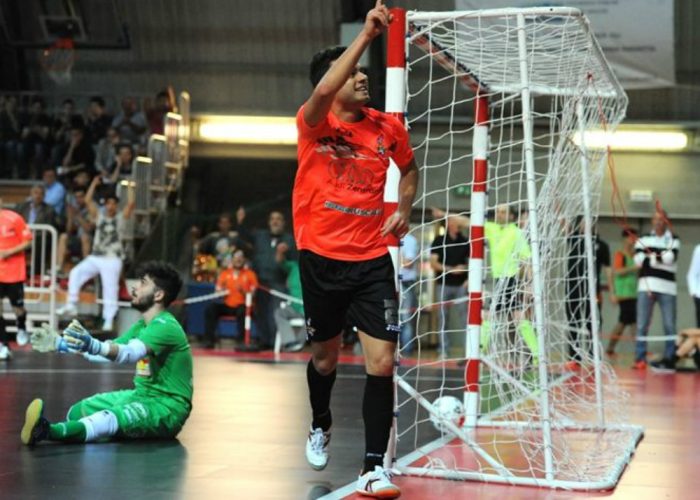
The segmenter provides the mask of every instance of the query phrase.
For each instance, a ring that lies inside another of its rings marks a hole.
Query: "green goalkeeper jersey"
[[[193,363],[191,350],[185,333],[180,324],[171,313],[165,311],[158,314],[147,326],[143,319],[139,320],[126,332],[113,341],[118,344],[126,344],[133,339],[140,339],[152,352],[147,357],[137,362],[134,383],[137,391],[158,396],[169,396],[184,403],[190,407],[193,393]]]

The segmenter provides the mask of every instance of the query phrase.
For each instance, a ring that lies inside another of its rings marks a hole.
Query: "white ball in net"
[[[430,419],[437,430],[444,433],[450,431],[445,424],[446,421],[450,421],[459,428],[463,425],[465,418],[465,409],[463,404],[460,400],[453,396],[441,396],[432,403],[438,414],[438,415],[430,413]]]

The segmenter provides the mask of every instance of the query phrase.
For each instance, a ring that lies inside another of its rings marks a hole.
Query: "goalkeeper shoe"
[[[306,445],[306,457],[309,464],[313,469],[319,471],[325,468],[329,459],[328,447],[330,442],[331,436],[330,430],[325,432],[320,428],[310,429],[310,430]]]
[[[12,355],[12,354],[8,346],[4,344],[0,343],[0,361],[2,361],[11,359]]]
[[[25,416],[25,422],[21,432],[21,439],[22,443],[28,446],[32,446],[39,441],[49,438],[49,421],[43,417],[43,401],[40,399],[34,399],[27,408]]]
[[[362,495],[374,498],[389,499],[398,498],[401,493],[399,488],[391,482],[391,475],[389,471],[379,466],[375,466],[374,470],[366,473],[359,476],[357,481],[356,492]]]

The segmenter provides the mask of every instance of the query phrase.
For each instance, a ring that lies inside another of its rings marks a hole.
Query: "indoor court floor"
[[[305,355],[237,355],[223,351],[205,352],[196,349],[194,411],[176,442],[130,442],[78,445],[41,443],[32,450],[22,446],[18,437],[26,406],[35,396],[45,398],[47,418],[61,420],[72,403],[93,393],[130,387],[133,370],[125,366],[88,363],[78,357],[16,350],[11,362],[0,364],[0,499],[194,499],[217,498],[248,499],[327,499],[354,498],[352,491],[362,455],[364,443],[360,406],[365,373],[357,358],[345,357],[346,364],[340,368],[332,403],[334,424],[330,463],[325,471],[315,473],[305,463],[304,446],[309,418],[305,372]],[[642,500],[698,498],[700,487],[700,447],[696,444],[700,431],[700,373],[658,374],[619,369],[620,382],[631,393],[630,406],[631,422],[645,426],[645,436],[615,491],[586,493],[408,477],[395,478],[406,499],[562,499],[602,497]],[[399,458],[412,451],[407,443],[400,443]]]

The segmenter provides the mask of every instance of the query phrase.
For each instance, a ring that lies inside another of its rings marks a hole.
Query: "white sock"
[[[102,438],[114,436],[119,429],[117,418],[115,414],[108,410],[104,410],[78,420],[85,425],[86,431],[86,442],[91,442]]]

